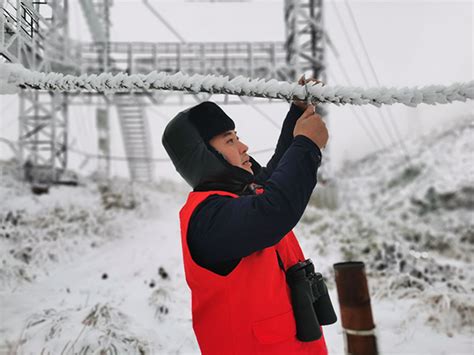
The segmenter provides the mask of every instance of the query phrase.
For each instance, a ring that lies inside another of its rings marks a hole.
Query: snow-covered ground
[[[3,162],[0,166],[0,260],[0,354],[98,354],[100,349],[119,354],[193,354],[199,352],[191,325],[190,294],[185,282],[181,253],[178,213],[187,196],[188,186],[164,179],[152,185],[131,185],[122,180],[115,180],[107,190],[86,177],[78,187],[53,187],[47,195],[32,195],[16,176],[11,163]],[[348,166],[337,176],[340,200],[339,209],[329,210],[318,207],[317,188],[316,193],[295,231],[306,255],[326,277],[335,309],[339,313],[332,263],[348,260],[365,261],[380,352],[386,354],[474,354],[474,271],[472,262],[474,247],[474,116],[452,120],[453,125],[420,140],[404,142],[410,158],[406,159],[397,146]],[[340,321],[324,329],[330,354],[341,354],[345,351]]]

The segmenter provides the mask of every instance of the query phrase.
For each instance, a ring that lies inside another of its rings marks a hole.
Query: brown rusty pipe
[[[378,354],[375,332],[375,325],[373,319],[367,281],[365,273],[365,266],[363,262],[343,262],[334,264],[335,276],[341,315],[341,321],[345,338],[346,353],[354,355],[374,355]]]

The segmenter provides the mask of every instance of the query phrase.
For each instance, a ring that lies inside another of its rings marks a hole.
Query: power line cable
[[[251,98],[244,97],[239,95],[239,99],[246,104],[249,105],[274,127],[278,130],[280,130],[281,126],[274,122],[272,118],[259,108],[253,103]],[[214,74],[219,75],[219,73],[215,70],[210,69]]]
[[[165,18],[150,4],[149,4],[147,0],[143,0],[143,3],[160,21],[162,23],[179,39],[181,43],[186,43],[186,40],[175,30],[171,24],[167,22]]]
[[[168,123],[168,117],[159,111],[153,106],[149,106],[148,109],[149,109],[159,116],[159,117],[163,119],[164,123]],[[258,150],[248,153],[252,155],[264,153],[271,151],[274,151],[275,148],[267,148],[259,150]],[[266,119],[267,119],[275,126],[279,129],[281,128],[264,112],[261,110],[256,110]],[[254,103],[252,108],[257,109],[257,108]],[[248,104],[252,105],[251,103]]]
[[[68,147],[68,150],[72,152],[89,158],[98,159],[107,159],[119,161],[137,161],[158,162],[162,163],[167,162],[171,162],[171,159],[167,158],[155,158],[139,157],[111,156],[109,157],[105,155],[99,154],[94,154],[89,152],[74,148]],[[250,152],[249,154],[252,155],[260,154],[269,152],[274,151],[274,148],[266,148],[264,149],[258,150]]]
[[[88,146],[90,145],[89,141],[92,140],[93,135],[90,134],[91,131],[88,122],[89,115],[84,114],[84,107],[81,105],[79,108],[79,112],[75,112],[77,119],[81,121],[80,125],[80,129],[85,135],[88,140]],[[82,134],[78,134],[76,138],[78,150],[84,150],[84,146],[81,139]],[[78,168],[80,170],[86,166],[89,161],[89,157],[86,156],[84,160],[80,164]],[[68,150],[72,151],[74,150],[73,146],[68,144]]]
[[[69,147],[68,149],[72,152],[91,158],[98,159],[102,159],[106,160],[107,159],[119,161],[135,161],[158,162],[170,162],[172,161],[168,158],[153,158],[134,156],[129,157],[121,156],[108,156],[100,154],[95,154],[77,149],[72,149]]]
[[[364,107],[362,105],[361,110],[369,125],[374,133],[374,134],[377,139],[373,139],[373,143],[380,148],[384,148],[384,144],[383,140],[379,134],[377,128],[376,128]],[[338,52],[335,47],[330,47],[333,51],[338,65],[345,79],[349,85],[353,85],[352,84],[351,80],[344,66],[340,60]],[[359,120],[364,127],[366,127],[355,109],[350,104],[351,109],[354,114]],[[370,131],[365,128],[368,135],[371,135]],[[332,77],[335,78],[334,74],[331,74]],[[328,67],[328,72],[331,72]]]
[[[356,60],[358,66],[361,73],[366,86],[369,86],[369,82],[367,78],[362,64],[351,40],[349,33],[347,29],[340,13],[335,3],[331,2],[333,6],[334,10],[343,30],[343,32],[346,38],[352,53]],[[384,116],[382,111],[378,110],[381,117],[381,121],[385,130],[389,137],[389,139],[396,142],[398,137],[394,137],[389,127],[385,121],[386,117]]]
[[[360,42],[372,73],[378,86],[381,86],[379,81],[373,65],[367,50],[362,36],[361,35],[357,22],[351,7],[348,1],[349,0],[345,0],[345,4],[347,8],[356,31],[357,36]],[[391,124],[399,140],[399,144],[401,145],[403,150],[405,151],[406,157],[408,157],[408,153],[406,148],[401,138],[401,135],[397,125],[395,123],[395,119],[391,110],[391,108],[387,108],[387,111],[390,117],[389,121]]]
[[[167,123],[169,119],[166,115],[159,111],[153,106],[147,106],[147,109],[150,109],[152,111],[162,119],[165,124]]]
[[[87,130],[86,132],[84,117],[86,116],[84,115],[79,114],[76,112],[74,112],[77,121],[79,121],[77,126],[78,128],[77,140],[79,149],[83,149],[84,147],[81,141],[82,140],[78,138],[82,136],[82,133],[84,133],[87,138],[88,134]]]
[[[381,136],[380,136],[376,127],[369,116],[365,108],[366,107],[361,106],[361,111],[367,121],[377,140],[377,142],[375,145],[382,149],[385,145],[383,140]],[[351,81],[342,63],[338,58],[337,62],[343,74],[346,81],[351,85]],[[355,112],[357,112],[353,107],[353,105],[348,105],[351,107],[352,111],[359,119],[362,125],[364,125],[361,120],[359,115]],[[334,74],[330,75],[334,78]]]
[[[274,127],[278,130],[282,129],[281,128],[281,126],[280,126],[272,120],[270,116],[269,116],[263,111],[259,108],[252,102],[248,99],[241,96],[238,97],[245,103],[255,110],[257,112],[270,123]]]
[[[373,123],[366,110],[364,106],[361,106],[361,110],[370,127],[373,132],[374,136],[376,137],[377,143],[374,144],[381,149],[385,147],[384,141],[381,136],[380,136],[376,127]],[[343,74],[346,81],[349,85],[352,85],[352,81],[340,59],[340,56],[338,51],[334,44],[328,47],[331,49],[336,59],[338,65],[340,69]],[[360,117],[355,110],[351,106],[351,109],[354,114],[359,120],[364,127],[365,126]],[[327,40],[330,37],[328,36],[323,37]],[[367,128],[367,132],[370,136],[371,134]],[[333,79],[336,76],[332,75]]]
[[[92,113],[86,112],[86,107],[81,105],[80,108],[80,115],[84,122],[86,129],[87,133],[86,133],[90,140],[94,144],[92,145],[97,151],[98,147],[98,137],[97,124],[96,122],[97,118],[96,114],[97,107],[86,106],[94,111]],[[108,116],[108,124],[111,122]]]
[[[275,148],[271,147],[273,148],[267,148],[254,151],[250,152],[249,155],[253,155],[269,152],[274,152],[275,150]]]
[[[364,122],[355,110],[353,106],[354,105],[349,105],[349,106],[353,113],[356,117],[358,121],[361,125],[363,129],[369,138],[372,142],[374,146],[379,146],[378,142],[375,139],[372,135],[367,127],[366,127]],[[332,72],[327,68],[328,73],[333,79],[335,78]],[[334,80],[335,82],[337,81],[335,80]],[[338,84],[336,83],[335,83],[336,85]]]

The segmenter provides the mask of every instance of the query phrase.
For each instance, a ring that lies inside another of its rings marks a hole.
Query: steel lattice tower
[[[1,0],[0,5],[0,53],[7,61],[20,63],[31,69],[41,71],[56,71],[66,73],[78,73],[79,66],[74,59],[77,51],[68,39],[68,0],[55,0],[32,3],[28,1],[9,1]],[[20,163],[31,169],[27,175],[32,182],[45,182],[56,181],[67,166],[67,123],[68,115],[66,94],[41,91],[30,91],[22,90],[19,96],[20,100],[19,119],[19,155]]]
[[[292,79],[297,80],[299,75],[302,73],[310,71],[312,76],[321,80],[325,81],[325,48],[323,39],[325,35],[323,28],[323,0],[285,0],[284,7],[284,14],[286,29],[286,38],[285,47],[287,56],[286,57]]]
[[[0,0],[0,48],[0,53],[7,61],[20,63],[29,68],[40,71],[54,71],[73,74],[110,72],[147,73],[153,70],[157,71],[226,75],[232,78],[238,75],[259,78],[295,81],[304,72],[311,72],[312,76],[325,81],[322,0],[285,0],[284,6],[286,42],[193,42],[158,43],[124,42],[110,42],[110,12],[111,0],[79,0],[80,4],[94,41],[90,43],[75,43],[68,38],[68,0],[47,0],[33,3],[25,0]],[[102,107],[97,112],[101,130],[99,146],[104,156],[108,156],[108,108],[111,103],[117,107],[131,179],[151,179],[151,161],[150,133],[147,127],[145,105],[165,105],[175,97],[180,100],[170,104],[186,104],[185,98],[192,98],[190,104],[210,99],[210,94],[193,95],[160,92],[117,95],[111,100],[100,94],[55,94],[47,92],[24,92],[20,96],[20,127],[21,163],[28,161],[37,171],[47,171],[41,179],[56,182],[67,163],[67,116],[69,104],[96,104]],[[226,94],[224,98],[212,97],[218,104],[235,103],[253,104],[251,99],[234,101]],[[41,15],[41,8],[48,8],[50,16],[46,18]],[[110,170],[107,162],[104,170]],[[317,110],[322,114],[320,105]]]
[[[321,80],[327,84],[325,49],[325,40],[328,39],[324,29],[323,8],[323,0],[285,0],[284,5],[284,14],[286,29],[286,40],[285,44],[286,54],[286,59],[289,70],[289,77],[296,81],[302,73],[309,73],[311,77]],[[324,162],[318,172],[318,180],[324,189],[319,188],[318,192],[321,205],[333,208],[337,206],[337,189],[335,185],[335,181],[331,179],[330,167],[329,150],[327,148],[323,155]],[[316,112],[324,118],[326,123],[328,122],[327,111],[320,103],[316,108]]]

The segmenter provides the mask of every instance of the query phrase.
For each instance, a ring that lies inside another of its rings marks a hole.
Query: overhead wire
[[[347,0],[345,0],[346,5],[348,8],[358,36],[362,44],[364,51],[366,57],[369,62],[372,73],[373,74],[378,85],[380,85],[376,74],[371,61],[369,57],[358,28],[357,23]],[[254,109],[258,112],[265,118],[275,127],[279,129],[280,127],[267,115],[261,110],[252,103],[247,102]],[[389,109],[388,112],[391,117],[390,122],[393,126],[392,127],[399,139],[399,143],[402,144],[400,137],[400,133],[397,126],[395,125],[395,121],[393,117],[392,113]],[[367,77],[366,77],[359,59],[357,55],[355,55],[365,81],[367,81]],[[79,125],[80,131],[84,131],[83,122],[80,122]],[[269,148],[264,150],[254,152],[253,154],[257,154],[271,149],[273,148]],[[153,159],[153,161],[169,161],[169,159]],[[349,78],[344,68],[343,72],[346,77]],[[369,132],[366,126],[364,129],[369,136]],[[375,140],[371,135],[370,138],[374,144]],[[113,157],[116,158],[131,159],[126,157]],[[378,134],[375,136],[378,138],[383,142]],[[355,114],[355,111],[350,104],[351,108]],[[352,44],[349,38],[349,42],[352,48]],[[84,153],[92,156],[94,154]],[[143,158],[137,157],[137,159],[147,159]],[[344,26],[343,21],[341,21],[343,28]],[[391,131],[387,130],[390,134],[391,136]],[[148,2],[144,0],[144,4]],[[243,98],[239,97],[240,98],[245,102]],[[368,123],[371,123],[370,118]],[[136,159],[133,156],[132,159]]]
[[[372,141],[373,145],[380,148],[380,144],[374,137],[370,131],[365,124],[364,120],[359,115],[352,105],[348,105],[352,111],[354,115],[360,123],[364,131],[371,141]],[[336,85],[338,85],[336,80],[334,80],[335,78],[334,74],[327,68],[328,73],[333,79]],[[383,144],[381,147],[383,148]],[[369,122],[371,122],[370,119]]]
[[[365,126],[364,122],[353,107],[353,105],[349,105],[352,111],[361,124],[363,128],[372,141],[374,145],[380,148],[384,148],[384,142],[379,134],[377,129],[373,123],[367,112],[363,106],[361,107],[361,111],[368,123],[370,127],[373,132],[374,136],[373,136],[369,129]],[[349,85],[353,85],[352,84],[351,80],[345,68],[340,59],[340,57],[336,47],[335,48],[334,44],[330,47],[336,59],[336,62],[344,77],[346,81]],[[331,74],[332,77],[335,78],[335,74]],[[329,68],[325,69],[330,72]]]
[[[81,150],[68,148],[69,149],[73,152],[91,158],[98,159],[102,159],[106,160],[107,159],[119,161],[137,161],[158,162],[170,162],[172,161],[168,158],[153,158],[134,156],[129,157],[121,156],[109,156],[101,154],[96,154]]]
[[[385,146],[384,142],[372,120],[369,116],[364,106],[360,107],[360,108],[363,115],[367,122],[373,132],[376,141],[375,146],[378,146],[381,150]],[[352,84],[351,80],[344,66],[337,56],[336,61],[346,81],[349,85],[353,85]],[[351,109],[354,114],[359,120],[363,126],[366,127],[363,121],[354,108],[353,105],[349,105]],[[367,134],[373,136],[368,129],[367,128]],[[333,73],[332,75],[333,79],[335,77]],[[330,70],[327,71],[330,72]]]
[[[147,109],[150,109],[152,111],[163,120],[164,123],[166,124],[169,118],[166,115],[159,111],[153,106],[147,106]]]
[[[365,71],[353,44],[350,37],[347,29],[340,13],[335,3],[332,2],[333,7],[339,22],[340,22],[344,34],[347,39],[350,48],[355,58],[360,71],[366,86],[369,86],[369,82],[366,75],[365,76]],[[389,127],[386,122],[386,118],[382,111],[378,110],[381,117],[381,121],[386,132],[389,137],[391,141],[397,142],[401,140],[396,138],[396,133],[394,137],[394,135]],[[405,156],[408,157],[408,152],[403,152]],[[402,150],[403,151],[403,147]]]
[[[347,8],[352,22],[356,31],[357,36],[361,45],[367,61],[371,70],[373,76],[378,86],[380,86],[380,82],[377,75],[372,62],[369,55],[362,36],[361,35],[357,21],[348,0],[345,0],[345,4]],[[399,140],[399,144],[403,147],[402,148],[405,152],[405,153],[408,158],[408,153],[406,148],[401,138],[401,134],[399,130],[392,112],[390,106],[387,110],[390,117],[389,121],[391,124]]]
[[[75,141],[79,150],[83,150],[85,148],[84,147],[82,143],[81,137],[83,137],[82,132],[87,136],[85,137],[89,137],[88,131],[86,127],[87,127],[84,119],[85,115],[80,113],[83,113],[82,106],[80,106],[80,112],[74,111],[74,115],[76,116],[76,121],[79,121],[78,125],[77,125],[79,132],[77,132]],[[76,148],[74,148],[72,142],[71,143],[67,142],[68,147],[68,151],[71,151]],[[83,168],[86,164],[87,162],[82,161],[80,167]],[[68,137],[70,136],[69,134]]]
[[[242,101],[248,105],[257,112],[265,119],[274,127],[278,130],[282,129],[281,128],[281,126],[276,123],[272,120],[270,116],[269,116],[263,111],[259,108],[250,100],[241,96],[238,97],[242,100]]]
[[[86,137],[92,138],[90,127],[87,121],[83,118],[88,116],[84,114],[84,109],[83,105],[79,105],[79,110],[74,110],[74,114],[77,118],[76,120],[80,120],[79,124],[86,128],[84,130]],[[75,11],[71,8],[69,8],[69,13],[73,12],[74,20],[74,29],[79,41],[82,42],[82,32],[79,28],[79,11]],[[79,150],[84,150],[81,139],[81,135],[76,135],[76,140]],[[85,167],[89,159],[82,161],[79,167],[81,169]],[[74,148],[67,142],[68,147],[68,151],[72,151]],[[67,137],[70,137],[69,133]],[[81,129],[82,127],[78,128]]]
[[[164,120],[164,123],[167,123],[168,117],[159,111],[153,106],[149,106],[148,108],[155,113],[161,118]],[[269,147],[271,148],[266,148],[254,151],[249,153],[254,155],[257,154],[265,153],[270,151],[274,151],[276,149],[273,147]],[[265,118],[267,118],[273,122],[267,114],[262,111],[262,116]],[[277,127],[280,128],[282,127]]]
[[[273,147],[269,148],[266,148],[250,152],[249,154],[251,155],[262,154],[260,153],[274,152],[275,150],[275,148]]]
[[[449,103],[459,101],[474,100],[474,80],[466,82],[456,82],[450,85],[431,85],[422,87],[402,88],[371,87],[366,89],[361,87],[341,87],[336,91],[330,86],[309,87],[306,93],[304,87],[295,83],[284,81],[246,78],[240,75],[232,79],[227,76],[221,76],[194,74],[190,75],[179,72],[172,74],[154,71],[147,74],[129,74],[121,72],[116,74],[110,72],[78,76],[61,74],[52,72],[47,73],[31,70],[18,65],[0,63],[0,72],[4,73],[0,79],[0,84],[5,84],[0,90],[0,95],[6,95],[18,93],[22,89],[42,90],[78,93],[85,92],[109,95],[114,93],[127,95],[131,92],[147,95],[149,91],[158,90],[180,91],[193,94],[203,92],[216,95],[234,95],[291,101],[296,98],[305,100],[309,97],[313,101],[324,103],[363,105],[372,105],[378,107],[384,104],[389,105],[400,103],[413,107],[423,103],[432,105]]]
[[[275,122],[274,123],[273,119],[262,110],[255,105],[250,98],[239,96],[239,99],[244,103],[248,105],[257,112],[274,127],[278,130],[280,130],[281,128],[282,127]],[[215,70],[211,69],[211,72],[217,75],[219,75],[219,73]]]
[[[148,8],[150,12],[152,12],[160,21],[171,32],[179,39],[181,43],[186,43],[186,41],[183,36],[180,35],[177,31],[156,9],[146,0],[142,0],[144,5]]]
[[[71,147],[67,148],[72,152],[89,158],[96,159],[108,159],[118,161],[140,161],[157,162],[161,163],[166,162],[171,162],[171,159],[167,158],[156,158],[138,157],[112,156],[108,157],[102,154],[96,154],[88,152],[83,149],[77,149]],[[275,147],[270,147],[250,152],[253,155],[265,153],[272,151],[274,151]],[[164,120],[169,118],[152,106],[147,107]]]
[[[96,154],[79,149],[68,147],[71,152],[90,158],[99,159],[107,159],[121,161],[129,161],[127,160],[137,161],[160,162],[160,163],[167,162],[171,162],[171,159],[167,158],[155,158],[139,157],[111,156],[109,157],[105,155],[101,154]],[[273,147],[267,148],[253,151],[248,154],[252,155],[260,154],[274,151]]]
[[[96,154],[79,149],[68,147],[71,152],[90,158],[97,159],[107,159],[119,161],[140,161],[157,162],[162,163],[167,162],[171,162],[171,159],[167,158],[156,158],[138,157],[112,156],[108,156],[101,154]],[[274,151],[274,148],[266,148],[250,152],[249,154],[252,155],[260,154],[269,152]]]

